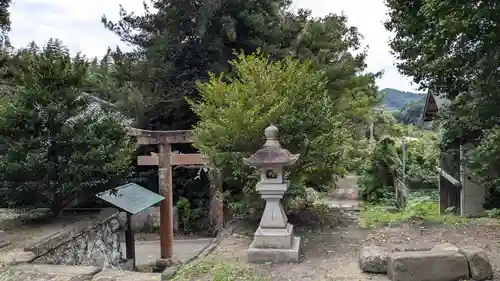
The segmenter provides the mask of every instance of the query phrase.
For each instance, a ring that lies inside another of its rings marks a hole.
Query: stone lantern
[[[294,155],[287,150],[282,148],[278,140],[279,129],[272,125],[265,129],[266,141],[262,148],[249,158],[243,158],[245,164],[259,169],[261,173],[261,178],[256,187],[257,191],[266,202],[265,208],[258,228],[254,235],[254,238],[247,252],[249,262],[287,262],[299,260],[300,246],[300,237],[293,236],[293,226],[289,223],[281,202],[284,194],[288,190],[289,182],[284,180],[284,167],[292,165],[298,160],[299,154]]]

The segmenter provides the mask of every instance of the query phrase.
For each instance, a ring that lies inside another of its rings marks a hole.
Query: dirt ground
[[[366,245],[402,244],[417,242],[449,242],[459,245],[477,245],[487,250],[495,272],[495,280],[500,280],[500,249],[499,245],[500,231],[500,226],[496,220],[483,219],[456,227],[439,224],[423,223],[407,223],[390,227],[381,227],[374,229],[364,229],[357,226],[357,214],[353,212],[346,212],[341,215],[340,225],[332,228],[326,228],[321,231],[308,228],[297,229],[297,234],[303,238],[303,253],[301,262],[294,264],[281,264],[247,265],[245,251],[251,241],[251,231],[247,226],[238,228],[233,235],[223,240],[217,249],[208,256],[207,260],[219,259],[224,263],[239,264],[248,268],[253,272],[261,272],[264,278],[254,279],[234,279],[238,280],[295,280],[310,281],[314,280],[351,281],[363,280],[386,281],[390,280],[384,275],[379,275],[362,273],[358,266],[358,252],[361,246]],[[198,276],[197,280],[211,280],[209,276],[204,277]]]
[[[358,252],[361,246],[373,244],[395,244],[429,242],[449,242],[459,245],[477,245],[487,251],[495,271],[495,280],[500,281],[500,225],[497,220],[489,219],[481,219],[457,226],[445,226],[441,224],[420,222],[406,223],[389,227],[380,227],[372,229],[359,228],[357,219],[358,215],[354,210],[333,214],[338,217],[334,226],[326,225],[321,229],[314,223],[297,222],[296,218],[291,217],[292,223],[302,226],[296,228],[296,233],[303,238],[303,252],[300,263],[290,264],[277,264],[249,265],[246,261],[246,252],[256,225],[248,224],[239,224],[232,235],[224,239],[221,243],[205,260],[219,260],[224,264],[231,264],[245,269],[248,274],[262,277],[252,279],[246,278],[226,280],[274,280],[278,281],[293,280],[313,281],[311,280],[354,281],[362,280],[389,281],[385,275],[364,274],[360,271],[358,265]],[[87,214],[71,214],[55,220],[49,219],[42,213],[32,213],[28,215],[22,215],[6,210],[0,210],[0,226],[7,232],[11,245],[0,250],[0,255],[10,251],[21,250],[28,241],[40,238],[79,220],[91,217]],[[199,276],[190,280],[216,280],[211,276]]]

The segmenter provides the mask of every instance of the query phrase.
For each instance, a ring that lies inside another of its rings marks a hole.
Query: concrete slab
[[[204,250],[207,246],[211,244],[213,239],[211,238],[201,238],[197,239],[174,240],[174,253],[175,259],[183,263],[195,257]],[[136,266],[155,265],[158,258],[160,258],[160,241],[158,240],[156,241],[138,241],[135,243],[136,253]],[[125,245],[123,245],[123,250],[125,254]]]

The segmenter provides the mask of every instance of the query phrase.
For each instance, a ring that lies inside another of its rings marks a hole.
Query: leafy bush
[[[358,182],[360,186],[360,198],[364,201],[372,203],[380,203],[389,204],[395,200],[394,196],[394,176],[403,180],[403,162],[402,139],[398,137],[393,137],[387,136],[379,141],[375,146],[365,163]],[[420,132],[417,139],[410,139],[406,141],[405,180],[409,189],[428,189],[437,188],[438,174],[437,169],[438,161],[437,138],[432,132]]]
[[[393,205],[395,202],[395,195],[393,187],[394,185],[393,179],[394,175],[394,171],[396,171],[400,161],[395,147],[394,142],[391,138],[385,138],[378,142],[366,161],[359,179],[357,180],[360,187],[359,194],[362,201],[373,203],[381,203]]]
[[[192,230],[192,223],[198,218],[202,215],[202,209],[200,208],[192,208],[191,204],[190,203],[186,198],[181,196],[176,203],[177,211],[178,209],[179,220],[181,225],[180,226],[183,231],[188,232]]]
[[[259,54],[245,56],[240,54],[237,60],[233,61],[234,75],[230,78],[223,76],[212,76],[208,82],[197,84],[202,98],[198,103],[191,103],[200,120],[195,128],[196,134],[195,143],[202,153],[207,154],[212,164],[222,169],[227,193],[231,194],[229,201],[230,206],[241,211],[249,212],[261,208],[262,200],[257,199],[254,189],[258,176],[255,170],[244,165],[241,159],[263,147],[263,130],[272,123],[280,129],[280,139],[283,147],[294,153],[301,153],[298,163],[289,169],[287,175],[292,183],[289,194],[302,194],[307,186],[319,190],[329,190],[333,175],[341,175],[345,173],[349,154],[353,148],[350,142],[355,137],[357,125],[369,103],[361,98],[353,100],[353,92],[340,90],[334,98],[327,89],[327,78],[324,71],[314,69],[310,63],[302,63],[289,58],[282,61],[270,63],[267,58]]]

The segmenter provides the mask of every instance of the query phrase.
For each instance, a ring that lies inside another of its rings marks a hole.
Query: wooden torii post
[[[171,150],[171,145],[178,143],[193,143],[193,131],[187,130],[165,131],[155,131],[130,128],[129,135],[136,137],[137,145],[149,145],[154,144],[158,145],[158,155],[138,156],[138,165],[153,166],[158,165],[159,185],[159,194],[167,198],[160,203],[160,234],[161,260],[171,260],[173,257],[173,198],[172,175],[172,166],[180,165],[184,166],[204,166],[205,162],[200,154],[174,154]]]

